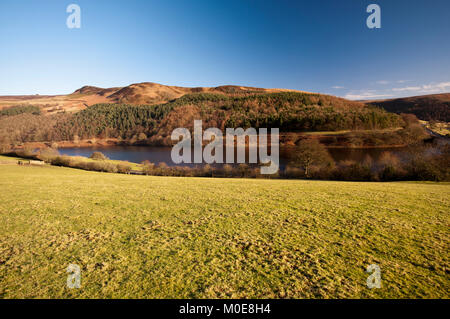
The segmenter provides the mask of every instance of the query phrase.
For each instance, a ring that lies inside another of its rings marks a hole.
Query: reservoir
[[[62,155],[89,157],[93,152],[101,152],[109,158],[115,160],[122,160],[136,163],[140,163],[146,160],[156,164],[163,162],[170,166],[176,166],[171,159],[171,147],[151,146],[95,146],[91,147],[61,148],[57,151]],[[401,159],[407,156],[407,148],[329,148],[328,151],[336,163],[343,161],[351,161],[362,162],[369,156],[372,160],[377,161],[384,152],[391,152]],[[292,156],[295,154],[295,148],[280,148],[280,167],[282,168],[291,161]],[[194,166],[202,164],[186,164],[182,163],[181,166]]]

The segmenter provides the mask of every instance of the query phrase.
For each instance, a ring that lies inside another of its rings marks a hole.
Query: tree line
[[[89,159],[81,157],[60,156],[57,150],[50,148],[42,149],[36,152],[28,147],[8,154],[25,158],[38,159],[56,166],[63,166],[93,171],[116,173],[137,173],[144,175],[199,177],[225,177],[306,179],[361,181],[402,181],[413,180],[436,181],[450,181],[450,145],[433,144],[424,144],[410,145],[407,150],[408,157],[402,160],[391,152],[384,152],[376,162],[368,154],[362,162],[348,161],[350,160],[335,162],[326,148],[315,139],[304,139],[292,153],[291,161],[284,169],[273,175],[262,175],[258,166],[245,164],[233,165],[228,164],[212,166],[206,165],[194,167],[178,166],[169,166],[163,162],[157,164],[146,161],[142,162],[138,171],[132,171],[131,163],[120,161],[109,161],[105,155],[99,152],[94,152]]]

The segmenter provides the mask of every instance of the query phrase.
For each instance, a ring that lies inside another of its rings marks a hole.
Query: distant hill
[[[383,108],[390,112],[399,113],[411,113],[416,115],[419,119],[428,121],[431,120],[450,122],[450,93],[445,93],[443,94],[437,94],[393,99],[373,101],[365,101],[366,103],[378,106]]]
[[[42,96],[38,95],[10,96],[0,96],[0,110],[9,107],[20,105],[31,105],[41,107],[44,115],[49,115],[64,112],[74,113],[85,109],[90,106],[101,103],[116,104],[116,103],[134,105],[153,105],[167,103],[191,94],[216,94],[231,97],[242,97],[254,95],[289,92],[311,94],[303,91],[284,89],[270,89],[231,85],[212,87],[188,87],[170,86],[149,82],[143,82],[129,85],[124,87],[103,88],[92,86],[84,86],[67,95]],[[332,105],[337,106],[345,105],[354,107],[371,104],[383,108],[389,112],[398,113],[411,113],[423,120],[434,120],[450,122],[450,93],[393,99],[353,102],[344,99],[334,98]]]
[[[271,89],[267,89],[229,85],[225,86],[211,87],[196,87],[192,88],[184,87],[162,85],[157,83],[145,82],[144,83],[132,84],[119,90],[107,97],[112,101],[110,102],[133,104],[131,105],[148,104],[156,104],[165,103],[181,97],[187,94],[198,93],[214,93],[232,96],[240,96],[250,94],[274,93],[288,91],[294,92],[294,90]]]
[[[52,114],[62,112],[76,112],[85,109],[89,106],[100,103],[124,103],[132,105],[140,105],[145,104],[150,105],[166,103],[188,94],[203,93],[207,93],[220,94],[234,97],[255,94],[290,92],[295,92],[304,93],[306,92],[284,89],[268,89],[231,85],[212,87],[195,87],[191,88],[187,87],[170,86],[149,82],[143,82],[129,85],[125,87],[103,88],[92,86],[85,86],[76,90],[72,93],[67,95],[43,96],[36,95],[26,96],[0,96],[0,110],[7,107],[22,105],[33,105],[42,107],[45,114]]]
[[[121,89],[120,87],[118,88],[106,88],[108,89],[92,86],[85,86],[75,91],[73,94],[92,95],[94,95],[107,96],[112,94]]]

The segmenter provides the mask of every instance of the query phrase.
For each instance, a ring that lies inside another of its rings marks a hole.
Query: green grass
[[[450,134],[450,123],[442,122],[437,122],[433,124],[433,126],[427,121],[420,121],[425,127],[434,132],[441,135],[445,136],[449,136]]]
[[[449,298],[449,263],[450,185],[442,183],[356,183],[344,182],[154,177],[99,173],[56,167],[21,167],[14,165],[1,165],[0,173],[0,298],[232,298]],[[375,263],[381,267],[382,289],[366,288],[366,266]],[[82,289],[68,289],[66,267],[72,263],[82,267]]]
[[[300,134],[315,136],[315,135],[319,136],[324,135],[344,135],[350,133],[380,133],[393,132],[398,131],[402,129],[401,127],[395,127],[393,128],[380,129],[366,130],[350,130],[330,131],[319,131],[303,132]]]

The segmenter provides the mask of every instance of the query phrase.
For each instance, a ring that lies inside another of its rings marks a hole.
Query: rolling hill
[[[172,145],[171,134],[175,128],[184,127],[191,130],[195,119],[202,119],[204,128],[216,127],[223,131],[227,127],[279,128],[281,133],[356,131],[371,131],[360,139],[350,135],[344,139],[348,145],[402,145],[418,138],[421,132],[397,131],[405,124],[400,116],[365,103],[328,95],[283,89],[270,89],[231,85],[212,87],[197,87],[193,88],[163,85],[155,83],[145,82],[122,87],[108,88],[85,86],[68,95],[50,96],[9,96],[0,97],[0,144],[12,145],[16,143],[37,142],[54,142],[113,138],[130,144],[147,145]],[[342,144],[336,137],[331,137],[327,143]],[[294,136],[287,141],[290,145],[298,142],[298,138]],[[374,134],[381,130],[384,135]]]
[[[427,95],[393,99],[372,101],[366,101],[366,102],[383,108],[390,112],[399,113],[411,113],[416,115],[419,119],[428,121],[431,120],[450,122],[450,93],[445,93],[443,94],[439,94]]]
[[[300,91],[281,89],[269,89],[230,85],[213,87],[196,87],[192,88],[186,87],[170,86],[149,82],[130,84],[128,87],[101,88],[92,86],[85,86],[74,91],[73,93],[65,95],[46,95],[0,96],[0,109],[20,105],[34,105],[43,108],[44,114],[53,114],[63,112],[76,112],[85,109],[89,106],[100,103],[124,103],[133,105],[150,104],[159,104],[168,102],[181,97],[187,94],[206,93],[220,94],[230,96],[242,96],[252,94],[277,93],[280,92],[302,92]]]
[[[129,94],[122,89],[107,97],[102,98],[116,101],[111,103],[97,103],[78,112],[68,112],[44,113],[41,109],[31,105],[5,109],[0,112],[0,143],[8,144],[26,142],[61,141],[96,138],[115,138],[132,143],[167,145],[171,144],[170,135],[175,128],[183,127],[191,129],[195,120],[202,119],[204,129],[214,127],[222,130],[233,127],[274,128],[279,128],[281,133],[292,132],[304,132],[358,130],[380,130],[398,128],[405,124],[400,116],[362,103],[332,96],[319,94],[295,92],[275,91],[262,89],[252,90],[240,87],[219,87],[195,93],[185,94],[166,103],[154,104],[145,104],[117,103],[117,101],[139,101],[144,95]],[[152,90],[153,96],[145,95],[149,99],[169,99],[168,95],[162,96],[161,92],[169,92],[175,95],[184,93],[181,89],[162,87],[163,90]],[[82,91],[95,92],[88,97],[100,97],[104,89],[92,88],[81,89],[77,95],[83,95]],[[137,87],[127,88],[133,91]]]

